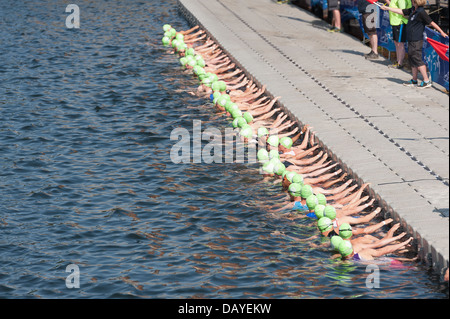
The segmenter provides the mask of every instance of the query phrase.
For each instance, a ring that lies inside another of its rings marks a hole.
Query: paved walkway
[[[201,25],[229,54],[243,70],[255,78],[261,86],[265,84],[270,96],[281,96],[280,103],[301,125],[307,124],[313,127],[318,139],[349,172],[361,182],[371,183],[371,191],[389,216],[401,221],[403,226],[418,239],[421,254],[439,271],[448,266],[449,240],[449,96],[436,88],[421,90],[402,86],[402,82],[409,80],[411,76],[408,72],[388,68],[389,61],[381,58],[377,61],[366,61],[363,55],[371,50],[351,35],[326,32],[328,24],[310,13],[292,5],[281,5],[269,0],[179,0],[181,12],[193,23]]]

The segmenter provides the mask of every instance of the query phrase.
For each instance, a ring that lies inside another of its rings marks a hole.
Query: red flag
[[[449,48],[449,46],[435,40],[429,38],[425,38],[434,49],[440,57],[444,60],[448,62],[449,61],[449,57],[446,54]]]
[[[380,4],[377,0],[365,0],[372,4],[374,4],[380,7],[384,5]]]

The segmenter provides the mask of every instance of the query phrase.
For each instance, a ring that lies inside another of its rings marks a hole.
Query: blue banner
[[[449,91],[449,62],[442,59],[438,55],[433,47],[424,39],[427,37],[442,43],[448,46],[449,44],[449,38],[444,38],[437,32],[427,27],[426,26],[424,34],[423,57],[424,62],[426,63],[431,76],[432,81],[441,85]],[[447,57],[449,54],[447,49],[447,51]]]

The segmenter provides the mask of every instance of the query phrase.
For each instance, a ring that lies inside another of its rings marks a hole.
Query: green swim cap
[[[335,251],[339,251],[339,246],[343,241],[343,239],[339,236],[333,235],[330,240],[331,246]]]
[[[320,193],[318,194],[316,194],[317,200],[318,198],[318,203],[322,205],[327,205],[327,201],[325,195],[324,195]]]
[[[249,126],[245,126],[247,127],[243,127],[240,132],[240,135],[244,137],[244,138],[251,139],[253,135],[253,131],[251,127]]]
[[[244,118],[246,119],[247,123],[251,123],[253,121],[253,117],[249,112],[245,112],[243,115]]]
[[[309,210],[312,211],[313,211],[315,207],[318,203],[318,200],[316,196],[315,195],[311,195],[306,198],[306,205],[307,205]]]
[[[332,220],[326,217],[323,217],[319,219],[317,224],[319,231],[323,233],[324,232],[332,230],[333,228]]]
[[[172,38],[176,36],[177,32],[175,28],[172,27],[169,31]]]
[[[314,211],[317,218],[319,219],[323,217],[326,217],[324,212],[325,206],[320,204],[318,204],[314,207]]]
[[[274,165],[274,173],[280,176],[283,174],[286,169],[285,166],[282,162],[279,162]]]
[[[292,179],[295,174],[297,174],[296,172],[288,171],[286,171],[285,177],[286,177],[288,181],[292,183]]]
[[[163,25],[163,30],[166,32],[170,30],[172,28],[171,25],[167,24]]]
[[[211,85],[211,79],[206,75],[204,79],[202,80],[202,84],[208,87],[212,86]]]
[[[336,211],[334,207],[330,205],[326,205],[325,208],[324,212],[326,217],[327,217],[333,220],[334,219],[336,218]]]
[[[188,46],[184,43],[178,43],[176,47],[176,51],[179,52],[185,51],[185,50],[187,47]]]
[[[197,73],[196,73],[199,78],[201,77],[199,76],[206,76],[206,71],[201,67],[200,67],[196,70],[198,70]]]
[[[231,109],[235,107],[237,109],[238,109],[237,105],[233,102],[231,101],[227,101],[227,103],[225,105],[225,110],[228,112],[230,112]],[[233,106],[234,105],[236,106]]]
[[[186,56],[193,56],[195,55],[195,51],[194,48],[188,48],[185,53]]]
[[[232,112],[238,110],[236,111],[240,111],[240,110],[237,104],[235,103],[233,103],[229,105],[228,110],[229,113],[232,114]]]
[[[233,118],[240,117],[242,117],[242,112],[238,109],[236,110],[232,110],[232,112],[230,113]]]
[[[292,183],[298,183],[302,185],[303,187],[304,183],[303,176],[297,173],[295,173],[295,174],[292,178]]]
[[[197,65],[195,60],[193,59],[189,59],[188,57],[188,63],[186,64],[192,67],[195,67]]]
[[[291,183],[288,188],[288,191],[291,196],[295,197],[299,197],[301,193],[302,185],[297,183]]]
[[[204,69],[198,65],[197,65],[193,67],[193,70],[194,74],[198,75],[199,73],[203,71],[204,73]]]
[[[264,172],[268,174],[272,174],[274,173],[273,171],[275,163],[274,163],[270,161],[269,161],[265,163],[262,168]]]
[[[162,39],[162,43],[164,46],[168,46],[170,43],[170,38],[166,36],[165,35]]]
[[[175,39],[173,40],[172,41],[172,48],[175,48],[177,45],[179,41]]]
[[[199,66],[204,67],[206,66],[206,64],[203,58],[199,58],[201,59],[196,60],[196,62]]]
[[[217,104],[223,107],[225,107],[226,104],[229,100],[224,96],[222,96],[217,99]]]
[[[269,155],[266,149],[262,148],[260,149],[259,149],[257,153],[257,157],[259,162],[265,162],[269,160]]]
[[[206,76],[205,74],[201,73],[197,75],[199,76],[198,77],[201,82]]]
[[[347,240],[344,240],[339,244],[338,249],[339,253],[344,257],[348,256],[353,253],[353,248],[351,242]]]
[[[267,128],[263,127],[259,127],[257,131],[258,138],[259,137],[261,137],[265,135],[269,135],[269,132]]]
[[[282,137],[280,140],[280,144],[284,147],[288,149],[290,149],[292,146],[293,142],[291,138],[289,137]]]
[[[211,85],[211,89],[216,92],[216,91],[219,92],[220,84],[219,85],[218,81],[214,81]]]
[[[271,136],[269,136],[268,140],[267,138],[267,143],[270,145],[274,147],[278,147],[279,143],[279,138],[277,136],[273,135]]]
[[[211,84],[212,83],[216,81],[218,81],[218,76],[215,74],[210,72],[210,75],[209,76],[211,80]]]
[[[313,194],[313,190],[311,186],[309,185],[303,185],[301,195],[301,197],[305,199],[309,197],[309,196]]]
[[[184,43],[184,35],[180,33],[177,33],[175,38],[178,40],[182,40]]]
[[[219,85],[219,89],[221,92],[225,92],[227,89],[226,83],[223,81],[218,81]]]
[[[277,158],[275,159],[280,159],[280,156],[277,150],[271,150],[270,149],[269,154],[270,159]]]
[[[239,127],[238,122],[240,118],[241,118],[243,117],[238,117],[234,119],[233,118],[232,124],[233,128],[237,128]]]
[[[204,60],[203,59],[203,58],[200,54],[196,54],[194,57],[196,61]]]
[[[240,129],[241,127],[242,129],[243,125],[247,124],[246,120],[242,117],[238,117],[237,120],[237,124]]]
[[[183,57],[179,59],[181,65],[184,66],[186,65],[188,60],[186,59],[188,58]]]
[[[352,229],[351,225],[347,223],[344,223],[340,226],[339,231],[339,235],[344,239],[348,239],[352,237]]]

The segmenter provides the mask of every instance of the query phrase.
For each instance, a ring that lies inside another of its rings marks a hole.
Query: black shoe
[[[379,58],[379,55],[372,51],[368,54],[366,54],[364,55],[366,59],[374,60]]]

